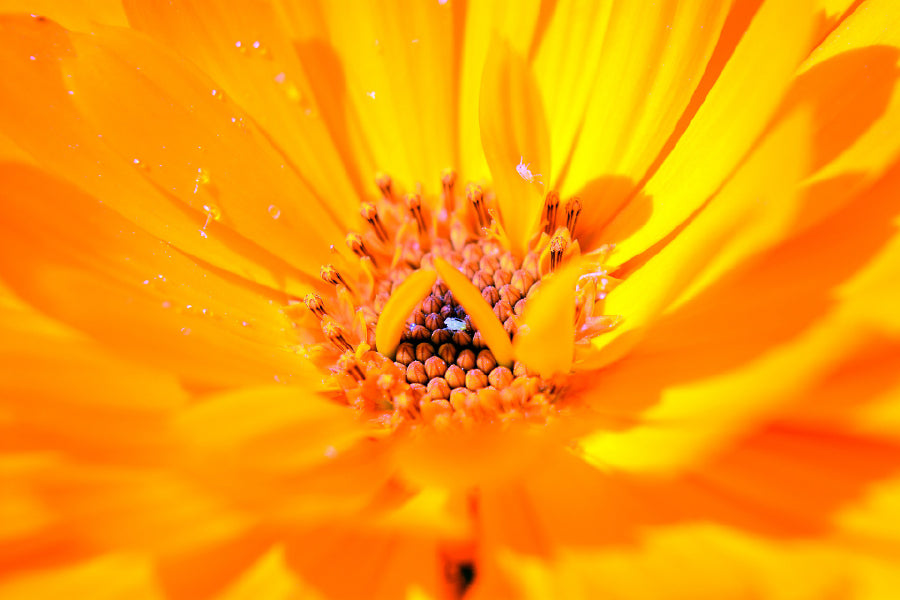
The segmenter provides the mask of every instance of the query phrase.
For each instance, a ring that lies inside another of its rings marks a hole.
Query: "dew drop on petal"
[[[273,204],[268,206],[268,213],[272,219],[277,219],[280,217],[281,213],[280,209],[275,205]]]
[[[184,327],[180,330],[183,335],[188,335],[191,333],[191,329],[187,327]]]

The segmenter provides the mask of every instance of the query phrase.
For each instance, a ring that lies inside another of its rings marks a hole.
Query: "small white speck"
[[[252,46],[254,49],[258,49],[260,47],[260,43],[258,40],[253,42]]]
[[[37,60],[36,59],[36,57],[34,56],[29,56],[29,59],[33,61]]]
[[[242,42],[240,41],[236,41],[235,43],[235,47],[240,48],[242,46]]]
[[[376,95],[376,93],[373,89],[373,91],[367,92],[367,94],[366,95],[373,99],[375,99]]]
[[[191,329],[187,327],[183,327],[185,328],[181,328],[181,333],[184,335],[188,335],[191,333]]]
[[[286,74],[283,72],[279,72],[274,78],[275,81],[280,84],[284,83],[286,79]]]
[[[336,448],[333,446],[328,446],[325,450],[323,455],[327,458],[332,459],[336,457],[338,452]]]

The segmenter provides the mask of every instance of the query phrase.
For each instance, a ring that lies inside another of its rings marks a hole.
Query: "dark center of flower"
[[[560,391],[559,381],[538,377],[512,358],[511,347],[529,297],[539,286],[541,275],[561,265],[571,243],[571,229],[556,226],[560,198],[549,193],[543,213],[545,238],[543,252],[534,249],[520,258],[504,248],[494,221],[493,196],[478,186],[468,185],[463,201],[456,192],[454,172],[443,173],[441,197],[424,199],[416,192],[399,197],[389,176],[380,175],[375,179],[382,197],[362,204],[361,213],[369,229],[346,235],[346,246],[356,259],[341,266],[323,265],[321,279],[334,287],[334,308],[328,308],[321,296],[312,293],[304,299],[309,312],[321,321],[321,331],[340,356],[330,358],[332,372],[345,402],[387,426],[424,423],[437,424],[472,421],[544,418],[553,410]],[[419,272],[441,270],[441,264],[456,271],[425,281],[426,289],[408,282]],[[582,205],[576,198],[565,205],[567,226],[573,229]],[[313,356],[328,364],[327,351]]]

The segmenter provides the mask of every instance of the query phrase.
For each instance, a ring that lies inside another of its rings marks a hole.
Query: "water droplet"
[[[375,99],[376,95],[376,93],[373,89],[373,91],[367,92],[366,95],[373,99]]]
[[[283,72],[279,72],[274,78],[275,81],[280,84],[284,83],[286,79],[286,74]]]
[[[210,181],[210,176],[208,172],[202,168],[197,168],[197,175],[194,180],[195,184],[195,187],[193,191],[194,195],[198,193],[201,186],[208,184]]]
[[[183,335],[188,335],[191,333],[191,329],[187,327],[184,327],[180,330]]]
[[[202,229],[201,229],[199,230],[198,230],[200,235],[203,239],[207,239],[208,237],[208,236],[207,232]]]
[[[277,219],[280,217],[281,213],[280,209],[276,205],[272,204],[267,209],[268,213],[272,219]]]
[[[218,100],[224,100],[225,95],[224,94],[221,90],[213,89],[212,91],[211,89],[211,94]]]
[[[327,446],[324,452],[324,456],[327,458],[332,459],[336,457],[338,453],[337,449],[333,446]]]

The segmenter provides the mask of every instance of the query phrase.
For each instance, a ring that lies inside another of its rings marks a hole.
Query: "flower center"
[[[313,359],[330,368],[335,396],[386,427],[427,425],[448,426],[488,421],[542,420],[558,409],[566,377],[541,378],[513,359],[511,342],[517,334],[528,299],[539,286],[541,276],[557,268],[573,249],[571,234],[582,206],[576,197],[565,205],[566,225],[556,228],[559,197],[549,193],[544,210],[542,244],[534,244],[526,256],[518,257],[504,247],[502,230],[497,226],[492,193],[470,183],[464,194],[457,194],[455,173],[443,173],[441,197],[423,199],[420,193],[398,194],[390,178],[381,174],[375,179],[382,197],[362,204],[361,213],[368,226],[363,233],[348,233],[345,244],[355,259],[322,266],[321,278],[335,289],[333,308],[317,294],[309,294],[305,299],[307,310],[318,319],[331,348],[320,345],[308,352]]]

